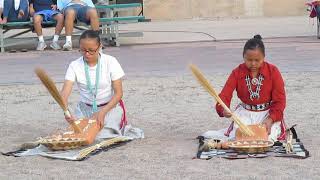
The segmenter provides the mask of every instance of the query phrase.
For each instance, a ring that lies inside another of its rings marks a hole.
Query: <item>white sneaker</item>
[[[61,47],[58,43],[57,41],[53,41],[50,45],[51,48],[55,50],[60,50],[61,48]]]
[[[63,50],[66,51],[71,51],[72,49],[72,42],[66,42],[63,46]]]
[[[45,42],[40,42],[42,41],[38,42],[38,44],[36,50],[39,51],[43,51],[47,46]]]

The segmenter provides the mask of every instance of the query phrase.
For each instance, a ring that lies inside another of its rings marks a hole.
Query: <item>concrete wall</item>
[[[297,16],[306,14],[306,7],[304,4],[306,0],[144,0],[144,7],[145,15],[149,18],[156,20],[163,20],[186,19],[206,18],[227,17],[250,17],[273,16]]]

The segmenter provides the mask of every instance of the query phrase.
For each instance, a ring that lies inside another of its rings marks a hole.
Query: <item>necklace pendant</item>
[[[257,78],[253,78],[251,81],[252,86],[253,85],[257,85],[259,81]]]

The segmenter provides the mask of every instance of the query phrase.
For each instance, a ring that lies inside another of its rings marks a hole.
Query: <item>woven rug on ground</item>
[[[258,158],[264,158],[272,156],[273,157],[280,157],[295,158],[304,159],[310,157],[310,154],[298,137],[294,126],[290,127],[292,128],[287,129],[287,137],[285,141],[281,142],[278,141],[270,144],[270,142],[266,141],[258,141],[244,142],[238,141],[240,142],[226,143],[231,147],[226,147],[226,144],[213,139],[207,139],[202,136],[198,136],[199,142],[199,146],[198,151],[196,157],[198,159],[203,159],[208,160],[214,157],[229,159],[235,159]],[[250,148],[253,142],[254,143],[252,147],[255,147],[255,149]],[[243,148],[237,148],[237,144],[238,145]]]
[[[49,136],[50,138],[41,138],[36,141],[22,144],[21,146],[12,151],[6,152],[1,152],[2,155],[18,157],[27,156],[32,156],[39,155],[45,157],[64,160],[77,161],[83,160],[91,156],[100,152],[105,151],[126,144],[126,143],[135,139],[144,139],[144,133],[141,129],[133,127],[130,125],[126,125],[123,131],[123,135],[115,134],[107,129],[104,131],[100,132],[99,137],[96,137],[93,143],[89,145],[83,144],[81,138],[75,139],[71,137],[67,138],[63,138],[59,137],[59,140],[55,139],[50,139],[55,136]]]
[[[18,157],[25,156],[31,156],[38,155],[50,158],[74,161],[79,161],[84,160],[90,157],[91,156],[99,153],[125,144],[128,142],[133,140],[133,137],[119,136],[117,137],[106,139],[102,139],[98,140],[92,145],[81,147],[83,148],[68,150],[60,151],[56,151],[52,150],[41,144],[36,147],[30,149],[23,147],[13,151],[2,153],[3,155],[10,156]]]

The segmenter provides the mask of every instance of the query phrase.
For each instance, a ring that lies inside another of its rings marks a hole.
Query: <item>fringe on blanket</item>
[[[290,158],[305,159],[311,156],[310,155],[310,154],[301,141],[298,137],[297,133],[295,129],[295,125],[290,128],[286,130],[292,133],[292,137],[291,152],[288,152],[287,146],[286,142],[282,142],[278,141],[274,143],[273,147],[268,151],[264,153],[255,154],[239,153],[235,151],[232,149],[212,149],[204,148],[204,145],[208,139],[202,136],[198,136],[199,142],[199,144],[198,151],[195,158],[197,159],[201,159],[208,160],[214,157],[224,158],[229,159],[234,159],[257,158],[263,158],[271,156],[276,157],[285,157]]]

